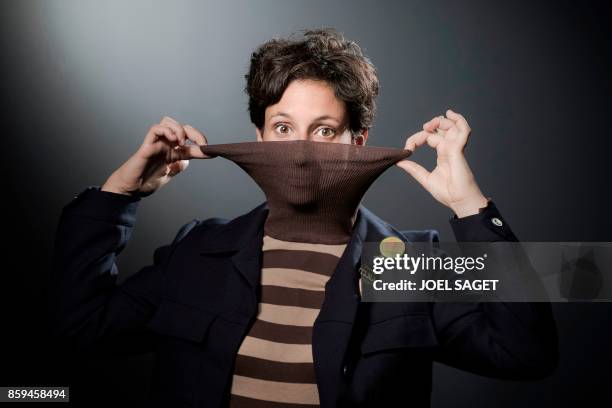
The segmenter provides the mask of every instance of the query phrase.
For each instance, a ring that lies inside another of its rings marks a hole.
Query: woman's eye
[[[283,124],[277,124],[275,128],[278,132],[284,134],[284,133],[288,133],[289,129],[289,128],[287,125]]]
[[[327,127],[328,128],[323,128],[319,129],[319,134],[323,137],[330,137],[335,136],[336,132],[334,129]]]

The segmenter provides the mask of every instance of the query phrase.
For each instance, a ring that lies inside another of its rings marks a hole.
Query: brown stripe
[[[295,288],[267,285],[261,285],[261,302],[264,303],[289,306],[296,306],[320,309],[324,299],[324,292]]]
[[[248,334],[250,336],[276,342],[296,344],[311,344],[312,338],[312,327],[305,326],[282,325],[256,319]]]
[[[254,357],[241,355],[237,355],[234,374],[260,379],[283,382],[316,383],[316,378],[313,363],[285,363],[261,359]]]
[[[337,265],[339,258],[333,255],[326,253],[312,251],[292,250],[264,250],[263,253],[262,267],[271,268],[284,268],[297,269],[320,274],[331,276]]]
[[[245,397],[237,395],[231,394],[230,402],[229,407],[232,408],[317,408],[321,405],[305,404],[301,404],[285,403],[270,401],[265,401],[252,398]]]

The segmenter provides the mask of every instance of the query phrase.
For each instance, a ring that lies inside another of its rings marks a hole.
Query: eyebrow
[[[341,123],[341,121],[329,115],[323,115],[313,119],[316,121],[320,120],[329,119],[333,120],[339,123]],[[275,114],[270,118],[272,118],[278,116],[282,116],[284,117],[291,118],[291,115],[288,114],[283,112],[279,112]]]

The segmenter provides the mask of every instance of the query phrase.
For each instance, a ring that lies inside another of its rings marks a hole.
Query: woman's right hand
[[[206,137],[196,129],[188,125],[180,125],[175,119],[165,116],[160,123],[152,126],[147,133],[141,146],[122,166],[115,170],[102,186],[100,190],[130,195],[148,196],[170,181],[174,176],[188,168],[189,160],[193,158],[204,159],[212,157],[204,154],[198,146],[208,144]]]

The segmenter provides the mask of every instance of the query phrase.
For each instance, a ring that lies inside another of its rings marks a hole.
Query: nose
[[[295,139],[298,140],[304,140],[302,141],[310,140],[310,138],[308,134],[304,132],[297,132],[296,137]]]

